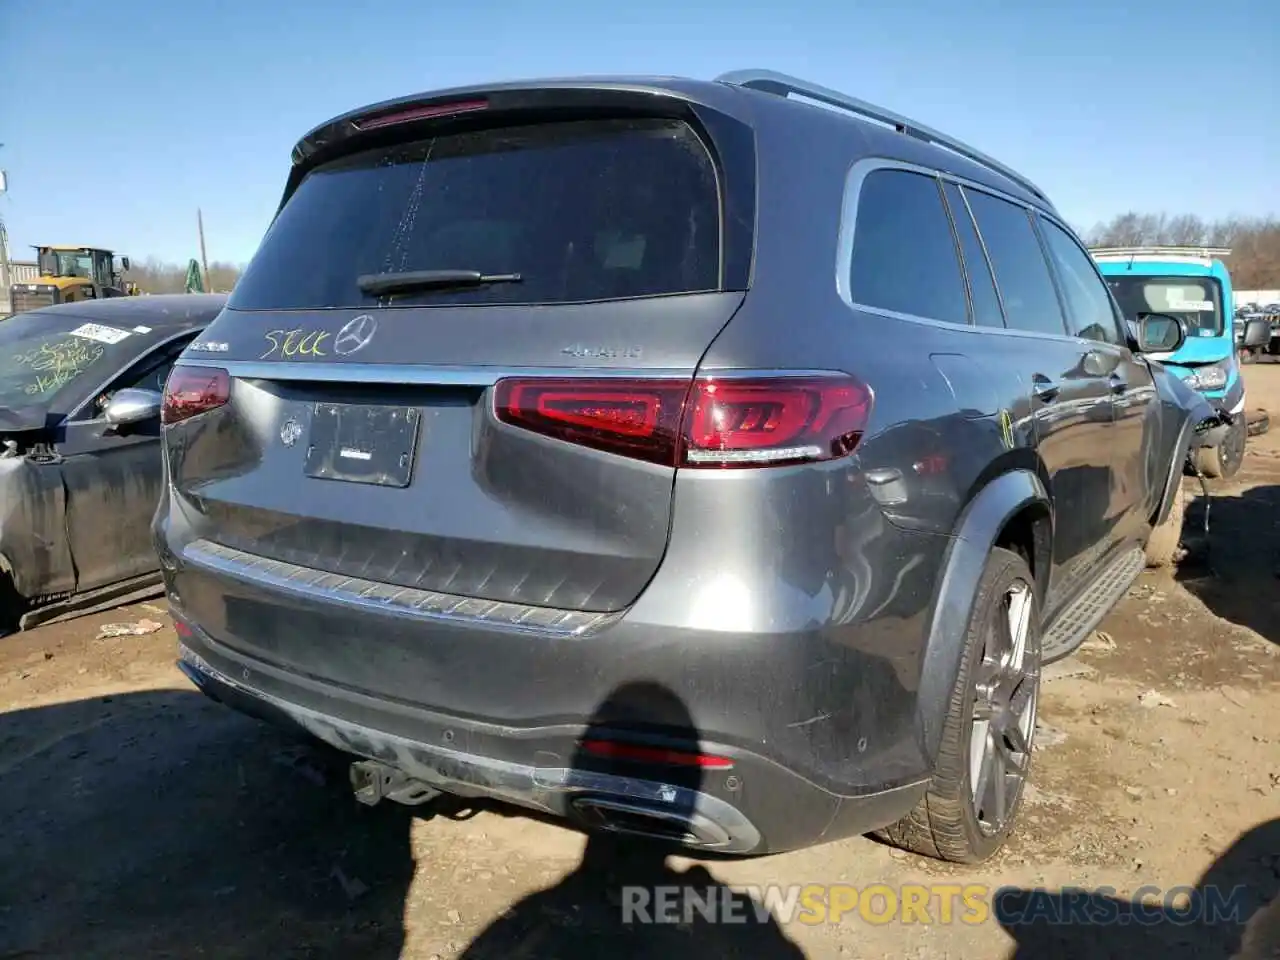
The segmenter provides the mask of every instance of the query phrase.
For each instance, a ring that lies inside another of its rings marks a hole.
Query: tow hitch
[[[414,806],[429,802],[441,795],[440,791],[408,776],[397,768],[377,761],[363,760],[353,762],[349,769],[349,777],[355,799],[362,804],[373,806],[385,799],[407,805]]]

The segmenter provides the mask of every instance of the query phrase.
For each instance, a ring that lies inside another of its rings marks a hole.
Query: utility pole
[[[0,213],[0,317],[6,316],[12,308],[11,297],[11,275],[8,248],[8,240],[4,217]],[[0,197],[7,196],[7,173],[0,168]],[[0,142],[0,149],[5,145]]]
[[[210,279],[206,254],[205,238],[204,234],[201,210],[198,207],[197,214],[201,263],[204,279],[204,286],[207,292],[213,292],[213,288]]]

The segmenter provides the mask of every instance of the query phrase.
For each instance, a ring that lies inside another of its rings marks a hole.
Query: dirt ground
[[[621,927],[621,910],[579,833],[502,809],[359,807],[337,772],[279,734],[201,698],[172,666],[176,641],[160,603],[138,605],[0,641],[0,957],[556,957],[596,955],[889,958],[1213,958],[1241,950],[1242,924],[1198,915],[1134,914],[1129,901],[1142,887],[1193,887],[1227,896],[1237,886],[1254,956],[1280,957],[1280,900],[1254,913],[1280,886],[1280,428],[1251,442],[1243,474],[1216,491],[1212,507],[1213,553],[1186,561],[1175,576],[1146,573],[1081,652],[1047,674],[1035,770],[1021,827],[1005,852],[981,867],[963,869],[905,855],[865,838],[775,857],[703,864],[641,852],[610,866],[657,882],[701,885],[832,884],[872,885],[951,884],[1059,891],[1040,905],[1082,904],[1111,923],[1017,923],[1029,895],[1016,895],[1002,908],[947,920],[940,907],[884,922],[853,909],[838,922]],[[1280,365],[1247,367],[1251,404],[1280,413]],[[164,625],[145,636],[97,639],[100,625],[148,618]]]

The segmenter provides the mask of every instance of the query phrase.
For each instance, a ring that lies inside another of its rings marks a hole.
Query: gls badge
[[[364,348],[372,339],[377,329],[377,321],[371,314],[363,314],[354,318],[342,327],[337,333],[334,340],[334,352],[340,355],[350,355]]]

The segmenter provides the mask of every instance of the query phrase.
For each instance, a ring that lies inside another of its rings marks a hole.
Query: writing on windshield
[[[51,395],[71,381],[103,355],[104,347],[102,343],[76,336],[61,336],[41,343],[14,356],[14,363],[30,373],[22,389],[26,395],[39,398]]]

